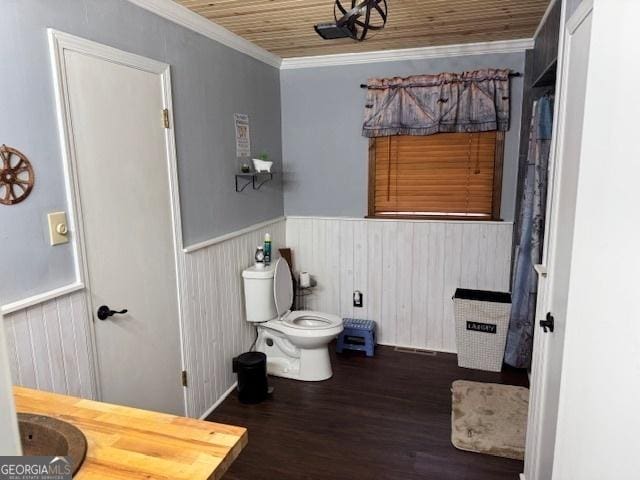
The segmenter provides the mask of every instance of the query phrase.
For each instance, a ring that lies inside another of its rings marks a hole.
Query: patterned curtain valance
[[[442,73],[435,75],[421,75],[404,78],[370,79],[367,84],[368,91],[363,132],[364,137],[373,137],[397,135],[430,135],[441,132],[478,132],[494,130],[507,131],[509,124],[509,69],[487,69],[460,73]]]

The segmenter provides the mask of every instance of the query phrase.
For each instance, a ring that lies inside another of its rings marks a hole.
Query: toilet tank
[[[246,269],[242,272],[244,287],[245,306],[247,321],[252,322],[264,322],[276,318],[277,314],[274,296],[274,288],[273,288],[275,264],[271,264],[262,268],[251,267]]]

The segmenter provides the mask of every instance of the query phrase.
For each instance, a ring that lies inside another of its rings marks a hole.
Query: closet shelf
[[[253,190],[258,190],[266,183],[273,179],[273,172],[251,172],[249,173],[239,173],[235,174],[235,188],[236,192],[242,192],[248,185],[252,185]]]

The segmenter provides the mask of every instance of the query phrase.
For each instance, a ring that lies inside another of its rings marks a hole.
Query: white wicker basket
[[[498,372],[502,369],[503,360],[511,308],[511,298],[509,293],[474,290],[458,289],[453,297],[456,327],[456,341],[458,360],[458,366],[463,367]]]

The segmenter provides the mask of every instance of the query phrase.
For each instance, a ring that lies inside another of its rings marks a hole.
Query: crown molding
[[[307,68],[407,60],[417,60],[433,58],[483,54],[520,52],[533,47],[533,39],[522,39],[426,47],[328,55],[282,58],[274,54],[179,4],[171,0],[127,0],[131,3],[229,47],[276,68],[287,69]]]
[[[128,0],[129,2],[191,30],[256,59],[274,67],[279,68],[281,63],[281,58],[200,15],[177,3],[171,0]]]
[[[367,52],[286,58],[282,60],[280,69],[292,69],[370,63],[409,60],[417,60],[442,57],[448,57],[497,53],[504,53],[521,52],[528,49],[533,48],[533,39],[518,39],[512,40],[437,46]]]

